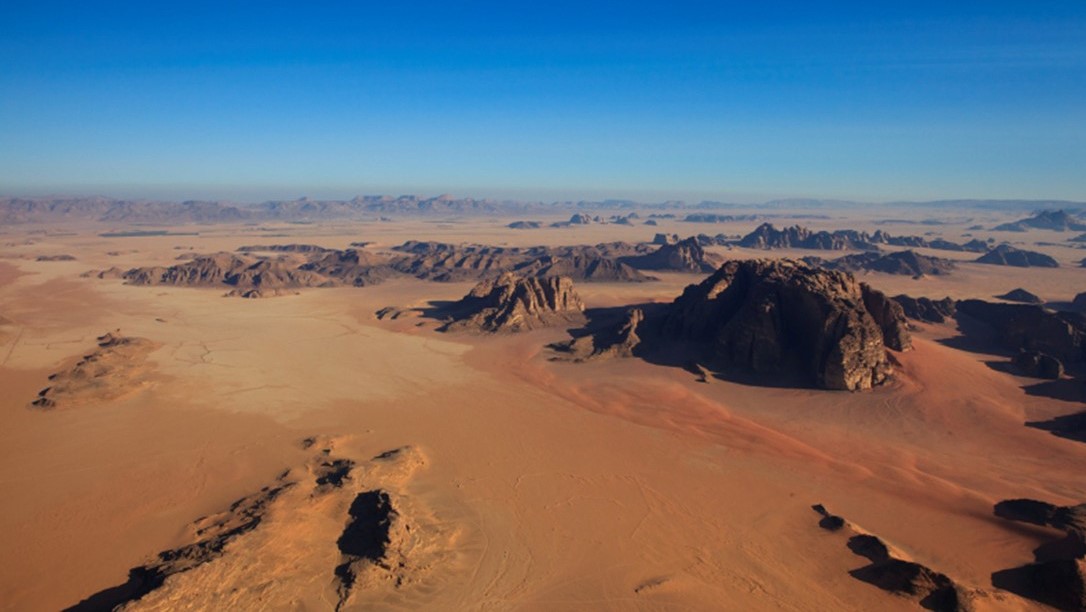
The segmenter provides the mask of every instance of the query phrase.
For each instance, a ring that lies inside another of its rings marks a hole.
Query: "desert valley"
[[[0,198],[0,498],[0,608],[11,610],[452,609],[1086,610],[1086,207],[1072,202],[956,201],[877,206],[795,200],[756,206],[626,202],[518,203],[441,196],[268,202],[258,205],[75,198]]]

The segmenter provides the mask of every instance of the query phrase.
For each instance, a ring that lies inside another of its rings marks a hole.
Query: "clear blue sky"
[[[782,196],[838,197],[882,200],[951,197],[1059,198],[1086,200],[1086,0],[893,2],[494,2],[71,2],[4,0],[0,5],[0,194],[75,192],[157,197],[334,197],[379,192],[536,197],[722,198],[743,201]]]

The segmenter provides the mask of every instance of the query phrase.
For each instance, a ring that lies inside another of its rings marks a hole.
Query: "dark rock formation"
[[[1047,546],[1050,551],[1042,557],[1039,553],[1037,561],[1020,567],[997,572],[992,575],[993,585],[1062,610],[1086,611],[1086,504],[1062,507],[1031,499],[1016,499],[999,502],[994,508],[994,514],[1004,519],[1054,528],[1065,532],[1065,538],[1057,547]]]
[[[956,267],[953,261],[943,258],[933,257],[921,255],[911,250],[883,254],[872,252],[850,255],[829,261],[819,263],[822,267],[853,272],[864,270],[893,274],[914,276],[933,275],[943,275],[947,274]]]
[[[829,389],[857,390],[870,388],[885,381],[892,371],[883,342],[883,331],[865,306],[861,285],[848,273],[820,270],[787,260],[729,261],[702,283],[688,287],[669,309],[662,326],[665,338],[702,344],[707,353],[704,363],[745,368],[757,374],[778,375],[786,370],[796,371],[812,386]]]
[[[358,578],[362,565],[380,563],[384,558],[391,541],[390,534],[392,523],[398,518],[398,514],[392,506],[389,494],[381,489],[359,493],[354,499],[348,511],[349,519],[336,543],[342,555],[341,563],[334,570],[338,585],[339,600],[336,610],[342,608],[349,598],[353,587]]]
[[[588,215],[584,213],[576,213],[571,216],[568,223],[572,225],[585,225],[593,223],[593,219]]]
[[[949,612],[960,612],[972,609],[969,593],[948,576],[919,563],[901,558],[895,551],[877,536],[861,532],[841,517],[830,513],[822,504],[816,504],[811,508],[821,516],[819,526],[828,531],[848,535],[847,548],[855,554],[867,558],[870,563],[866,566],[850,571],[851,576],[888,592],[912,599],[925,609]]]
[[[567,277],[521,277],[511,273],[506,273],[496,279],[482,282],[460,301],[450,307],[451,321],[444,326],[442,330],[479,330],[491,332],[513,332],[529,330],[534,328],[583,320],[584,305],[574,290],[572,280]]]
[[[893,297],[894,301],[901,305],[904,313],[908,318],[919,321],[933,323],[942,323],[955,315],[957,302],[948,297],[936,301],[926,297],[914,298],[903,294]]]
[[[651,313],[637,311],[609,326],[584,331],[592,338],[579,338],[555,347],[582,359],[601,354],[637,354],[648,359],[687,364],[693,361],[715,372],[745,373],[765,382],[847,390],[866,389],[885,381],[892,370],[885,343],[906,348],[910,342],[901,309],[879,292],[861,286],[849,273],[812,268],[791,260],[730,261],[700,284],[689,286],[672,304],[655,306]],[[868,301],[879,311],[875,314],[868,310]]]
[[[1058,262],[1051,257],[1042,253],[1018,249],[1008,244],[1001,244],[974,261],[980,263],[1020,267],[1059,267]]]
[[[1080,312],[1086,312],[1086,292],[1082,292],[1075,295],[1073,299],[1071,304],[1071,308],[1075,311]]]
[[[652,244],[657,245],[666,245],[673,244],[679,241],[679,238],[677,234],[656,233],[653,237]]]
[[[985,323],[992,328],[998,341],[1007,349],[1038,351],[1054,357],[1064,363],[1078,363],[1086,359],[1086,317],[1078,313],[1054,312],[1037,305],[995,303],[978,300],[964,300],[957,303],[958,315],[963,314]]]
[[[851,230],[839,230],[834,232],[820,231],[816,232],[798,225],[778,230],[770,223],[764,223],[740,240],[738,246],[763,249],[784,248],[794,248],[828,250],[862,249],[873,250],[878,248],[869,243],[867,235]]]
[[[720,258],[710,253],[706,252],[696,238],[687,238],[676,243],[662,245],[654,252],[644,255],[621,258],[622,262],[634,268],[643,270],[672,271],[706,273],[714,271],[719,266]]]
[[[889,348],[898,351],[908,350],[911,346],[911,338],[905,313],[901,305],[881,292],[872,288],[865,283],[861,283],[861,293],[865,307],[882,331],[884,344]]]
[[[541,222],[537,221],[530,221],[523,220],[519,221],[514,221],[507,225],[508,228],[515,229],[538,229],[542,226]]]
[[[623,317],[616,325],[604,327],[596,333],[583,335],[572,340],[553,344],[551,348],[569,354],[574,361],[582,361],[603,357],[631,357],[641,342],[637,330],[644,320],[644,311],[639,308],[631,308],[625,312]]]
[[[1002,295],[994,296],[1000,299],[1015,302],[1027,304],[1044,304],[1044,300],[1038,296],[1022,288],[1017,288]]]
[[[321,246],[309,244],[295,244],[260,245],[245,245],[237,248],[237,252],[280,252],[303,253],[320,253],[332,250]]]
[[[1012,364],[1027,376],[1053,380],[1061,378],[1064,373],[1063,364],[1056,358],[1038,351],[1021,350],[1013,359]]]
[[[1017,221],[996,226],[992,231],[1006,231],[1023,232],[1029,229],[1043,229],[1057,231],[1086,231],[1086,224],[1080,222],[1063,210],[1045,210],[1037,213],[1031,217]]]

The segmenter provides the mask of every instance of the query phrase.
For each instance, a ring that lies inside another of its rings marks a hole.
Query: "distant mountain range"
[[[739,204],[710,201],[691,203],[676,201],[645,203],[623,200],[541,202],[462,198],[445,195],[426,198],[413,195],[389,196],[357,196],[348,200],[322,200],[305,198],[244,204],[224,201],[192,201],[174,202],[116,199],[98,196],[88,197],[0,197],[0,224],[41,223],[72,221],[145,224],[254,222],[275,220],[294,221],[380,217],[390,215],[481,215],[606,210],[710,210],[837,209],[859,207],[870,209],[870,203],[835,200],[798,199],[775,200],[759,204]],[[1086,208],[1086,202],[1034,200],[943,200],[926,202],[896,202],[883,204],[888,208],[972,209],[1031,212],[1047,209],[1060,209],[1080,215]]]

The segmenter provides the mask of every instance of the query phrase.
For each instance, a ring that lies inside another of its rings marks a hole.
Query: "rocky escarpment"
[[[987,252],[976,260],[977,263],[1018,267],[1059,267],[1058,262],[1053,258],[1042,253],[1019,249],[1007,244],[1001,244]]]
[[[557,347],[582,359],[598,354],[628,354],[655,355],[684,364],[697,363],[717,372],[747,372],[763,382],[845,390],[867,389],[886,381],[892,370],[886,346],[909,347],[909,335],[902,310],[882,294],[862,284],[848,273],[818,269],[790,260],[729,261],[700,284],[690,286],[672,303],[661,307],[648,316],[634,314],[609,329],[592,331],[592,340],[579,338]]]
[[[632,357],[641,343],[641,339],[637,332],[645,317],[644,311],[640,308],[630,308],[623,313],[618,321],[603,325],[594,333],[587,333],[569,341],[552,344],[551,348],[566,354],[572,361],[585,361],[591,359],[605,357]]]
[[[473,288],[469,294],[449,308],[451,320],[443,326],[442,330],[478,330],[490,332],[518,332],[551,325],[583,321],[584,304],[574,290],[572,280],[567,277],[523,277],[507,272],[496,279],[484,281]]]
[[[1038,548],[1036,562],[994,573],[992,577],[993,585],[1062,610],[1086,610],[1086,504],[1071,506],[1058,506],[1044,502],[1028,499],[1004,500],[994,506],[994,514],[998,517],[1013,521],[1048,527],[1064,531],[1065,535],[1063,541]]]
[[[943,323],[954,316],[957,306],[957,301],[949,297],[937,300],[921,297],[916,298],[903,294],[892,297],[894,301],[901,305],[904,313],[910,319],[930,323]]]

